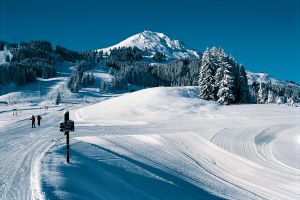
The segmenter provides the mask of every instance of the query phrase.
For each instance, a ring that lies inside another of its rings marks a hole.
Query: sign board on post
[[[65,123],[65,128],[69,131],[73,132],[74,130],[74,121],[70,120],[67,120]]]
[[[64,123],[60,123],[60,132],[65,132],[65,123],[63,122]]]
[[[69,117],[69,111],[66,111],[64,115],[64,122],[62,123],[60,123],[60,131],[65,133],[66,137],[66,162],[69,163],[69,148],[70,150],[69,143],[69,132],[71,131],[73,132],[75,128],[74,127],[74,121],[70,120]]]

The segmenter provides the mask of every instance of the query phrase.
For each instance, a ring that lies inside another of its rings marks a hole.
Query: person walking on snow
[[[38,126],[40,126],[40,122],[42,118],[41,117],[40,115],[37,116]]]
[[[32,128],[35,128],[35,116],[33,114],[30,120],[32,121]]]

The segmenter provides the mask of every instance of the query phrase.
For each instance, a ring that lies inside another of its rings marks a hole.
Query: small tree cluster
[[[96,84],[95,83],[95,78],[92,72],[91,74],[88,73],[83,73],[83,75],[81,81],[82,87],[86,87],[92,85]]]
[[[156,52],[155,53],[152,58],[154,61],[158,62],[162,62],[166,61],[166,57],[165,54],[162,53],[158,51]]]
[[[271,82],[267,83],[261,82],[259,83],[255,81],[255,83],[254,81],[250,87],[250,89],[251,99],[253,103],[265,104],[266,103],[286,103],[289,101],[297,101],[300,97],[300,86],[296,85],[297,84],[287,85],[273,85]]]
[[[142,62],[136,62],[132,63],[128,62],[116,62],[114,66],[110,68],[110,74],[114,76],[114,81],[113,88],[122,89],[126,88],[128,84],[132,84],[137,86],[146,87],[169,86],[178,86],[197,85],[198,78],[200,65],[200,61],[192,59],[185,59],[183,60],[178,60],[167,64],[157,65],[158,66]]]
[[[118,47],[120,48],[115,48],[111,50],[110,49],[110,54],[108,58],[109,58],[109,62],[121,61],[122,62],[130,62],[141,61],[143,58],[143,51],[136,47]]]
[[[46,60],[50,62],[55,62],[56,60],[54,56],[52,54],[52,47],[50,42],[44,41],[31,41],[29,42],[21,42],[18,48],[10,48],[13,55],[12,62],[20,62],[25,59],[34,59],[32,58],[38,59],[42,59]]]
[[[68,49],[61,46],[57,45],[55,51],[55,52],[57,56],[60,60],[63,60],[74,63],[79,60],[83,60],[84,58],[84,57],[81,53],[74,51]]]
[[[68,87],[69,87],[71,92],[76,93],[78,93],[80,88],[89,86],[90,85],[94,85],[95,83],[95,78],[93,73],[90,74],[85,72],[93,67],[94,63],[87,61],[81,61],[78,65],[74,70],[71,76],[68,81]]]

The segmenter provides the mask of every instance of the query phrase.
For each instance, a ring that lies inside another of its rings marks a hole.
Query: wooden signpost
[[[62,123],[60,123],[60,131],[65,133],[66,137],[66,162],[69,163],[70,161],[70,153],[69,138],[69,134],[70,130],[72,133],[74,130],[74,121],[70,120],[69,117],[69,111],[66,111],[64,115],[64,122]]]

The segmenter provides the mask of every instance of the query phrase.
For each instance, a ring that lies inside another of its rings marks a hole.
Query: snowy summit
[[[167,58],[176,59],[180,59],[189,57],[194,58],[199,58],[199,54],[196,50],[188,49],[184,44],[184,43],[178,40],[172,39],[164,34],[162,33],[145,30],[145,31],[142,32],[132,36],[124,40],[117,44],[107,48],[99,49],[96,51],[101,51],[101,50],[105,53],[110,53],[110,50],[115,48],[124,47],[138,47],[139,49],[148,51],[152,56],[155,52],[159,52],[165,54]]]

